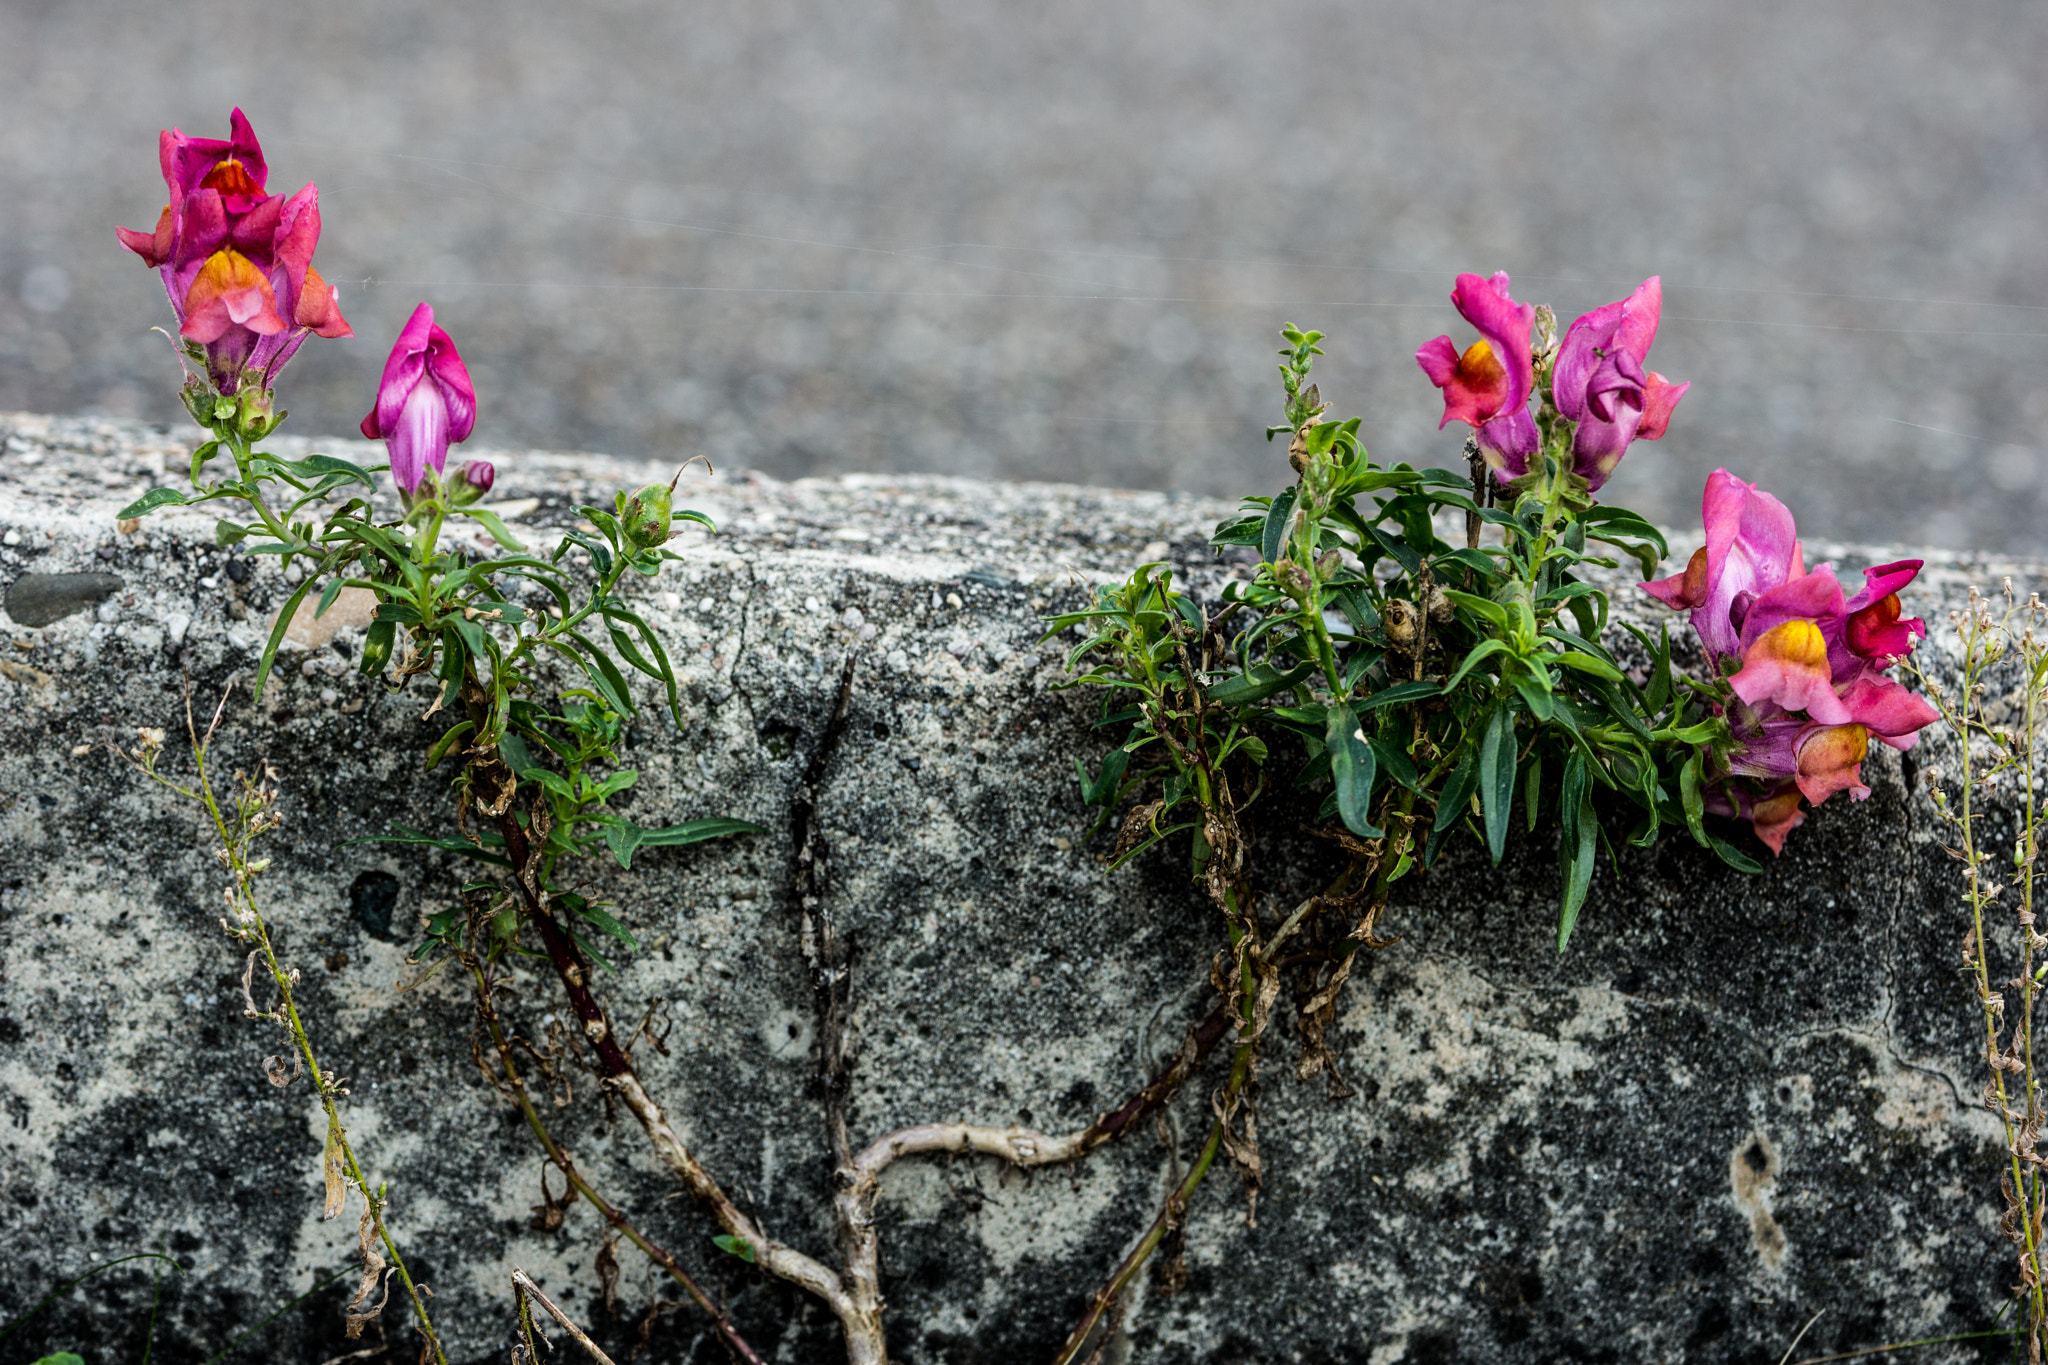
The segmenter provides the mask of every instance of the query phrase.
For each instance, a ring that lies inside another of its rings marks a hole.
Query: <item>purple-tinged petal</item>
[[[402,411],[424,374],[426,366],[426,352],[434,326],[431,304],[423,302],[417,306],[395,341],[381,376],[374,415],[379,431],[388,435],[396,429]]]
[[[439,387],[448,409],[450,439],[455,442],[465,441],[473,430],[476,414],[476,402],[474,385],[452,339],[444,330],[436,326],[430,329],[426,361],[428,373]]]
[[[444,467],[449,441],[449,412],[437,385],[424,383],[415,385],[402,407],[394,424],[384,428],[394,482],[409,495],[420,485],[429,464],[437,471]]]
[[[1530,462],[1540,447],[1540,437],[1533,418],[1525,406],[1503,413],[1480,426],[1476,434],[1482,455],[1499,476],[1506,479],[1521,478],[1529,472]]]
[[[1854,720],[1868,728],[1871,733],[1900,749],[1910,748],[1920,730],[1938,720],[1939,714],[1927,700],[1891,679],[1883,678],[1863,678],[1851,685],[1843,695],[1843,701]]]

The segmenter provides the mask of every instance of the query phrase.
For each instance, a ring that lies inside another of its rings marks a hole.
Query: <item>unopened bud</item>
[[[1276,584],[1284,591],[1298,598],[1304,597],[1312,591],[1313,585],[1311,578],[1303,568],[1289,559],[1284,558],[1273,566],[1273,574]]]
[[[489,461],[471,460],[464,463],[447,483],[448,501],[454,505],[461,506],[476,502],[488,494],[493,486],[495,474],[494,467]]]
[[[672,523],[672,481],[670,485],[649,484],[631,495],[619,508],[624,532],[629,543],[641,550],[661,545],[668,539]]]

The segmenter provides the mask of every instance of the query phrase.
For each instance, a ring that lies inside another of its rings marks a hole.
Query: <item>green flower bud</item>
[[[620,509],[623,531],[629,543],[641,550],[663,545],[669,537],[672,523],[672,481],[670,485],[649,484],[626,499]]]

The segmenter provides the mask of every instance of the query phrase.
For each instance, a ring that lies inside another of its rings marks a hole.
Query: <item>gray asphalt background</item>
[[[782,475],[908,469],[1238,494],[1283,482],[1285,462],[1260,434],[1278,411],[1271,353],[1284,320],[1332,332],[1323,386],[1381,457],[1452,464],[1459,445],[1410,355],[1436,333],[1471,339],[1444,301],[1456,271],[1509,269],[1519,294],[1573,315],[1662,272],[1668,307],[1652,365],[1694,385],[1665,441],[1634,448],[1611,496],[1669,521],[1692,521],[1704,475],[1723,463],[1783,494],[1810,536],[2048,552],[2042,480],[2048,465],[2048,247],[2043,231],[2046,6],[2014,0],[1570,4],[1102,3],[508,3],[481,5],[6,0],[0,22],[0,407],[181,418],[154,277],[114,245],[113,224],[149,227],[161,203],[156,130],[222,136],[238,102],[264,138],[275,190],[320,183],[326,226],[319,259],[359,337],[307,346],[285,390],[297,432],[347,432],[369,405],[384,349],[415,302],[431,299],[477,374],[485,443],[605,450],[669,462],[693,453]]]

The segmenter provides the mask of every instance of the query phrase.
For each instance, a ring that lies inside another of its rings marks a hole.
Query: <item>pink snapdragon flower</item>
[[[1502,271],[1489,280],[1470,273],[1459,275],[1450,299],[1462,317],[1481,334],[1462,354],[1447,335],[1438,337],[1417,350],[1416,359],[1433,384],[1443,392],[1445,407],[1439,429],[1455,419],[1474,427],[1482,453],[1499,477],[1510,479],[1524,476],[1539,445],[1538,432],[1527,405],[1534,381],[1531,336],[1535,307],[1516,303],[1509,297],[1510,277]]]
[[[1871,794],[1859,773],[1872,737],[1900,751],[1913,747],[1918,731],[1938,718],[1930,703],[1885,675],[1927,630],[1921,619],[1903,618],[1898,592],[1913,580],[1923,561],[1908,560],[1866,569],[1864,589],[1848,598],[1829,564],[1807,571],[1790,512],[1776,499],[1723,470],[1711,475],[1702,500],[1707,542],[1677,576],[1641,585],[1666,605],[1688,610],[1714,676],[1726,678],[1732,695],[1722,711],[1738,744],[1707,792],[1709,810],[1750,820],[1758,837],[1779,854],[1788,833],[1806,819],[1801,800],[1817,805],[1840,791],[1859,801]]]
[[[1573,447],[1575,469],[1595,491],[1606,481],[1634,439],[1658,440],[1667,429],[1671,413],[1690,385],[1673,383],[1645,368],[1661,315],[1661,278],[1653,275],[1627,298],[1598,308],[1573,321],[1560,344],[1552,372],[1551,400],[1560,413],[1575,424]]]
[[[444,468],[450,444],[465,441],[475,427],[476,401],[472,380],[450,336],[435,324],[432,306],[423,302],[416,308],[394,344],[383,371],[376,403],[359,426],[365,437],[386,441],[393,480],[409,496],[417,490],[429,466],[438,473]],[[484,464],[482,489],[488,489],[492,474]]]
[[[233,394],[249,375],[266,392],[309,334],[343,338],[353,334],[339,310],[335,291],[311,265],[320,230],[317,188],[310,184],[288,198],[266,193],[267,164],[247,118],[237,108],[232,114],[229,140],[190,138],[175,128],[160,134],[160,163],[170,199],[150,233],[117,227],[120,243],[159,271],[180,325],[180,335],[204,348],[209,379],[219,393]]]

